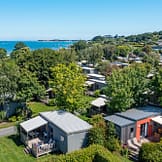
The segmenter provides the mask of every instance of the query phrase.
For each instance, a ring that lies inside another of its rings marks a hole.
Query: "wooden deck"
[[[33,139],[29,141],[28,142],[28,146],[31,150],[31,153],[36,157],[38,157],[45,154],[55,151],[56,149],[55,141],[53,140],[48,140],[48,142],[44,142],[44,141],[38,138],[34,138],[36,139]]]

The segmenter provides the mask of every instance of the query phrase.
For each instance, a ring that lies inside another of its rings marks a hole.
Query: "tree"
[[[160,67],[158,70],[154,75],[153,79],[151,81],[151,90],[153,93],[153,97],[155,98],[154,101],[157,105],[158,104],[162,105],[162,70]]]
[[[80,67],[73,63],[72,63],[67,66],[63,64],[59,64],[56,66],[52,68],[51,68],[53,79],[50,80],[50,85],[53,89],[56,99],[56,104],[64,109],[66,109],[67,111],[74,112],[76,109],[77,111],[79,101],[81,97],[84,93],[84,87],[85,79],[84,75],[83,75]]]
[[[83,40],[81,40],[73,44],[73,46],[72,46],[76,51],[77,52],[86,48],[87,46],[87,42]]]
[[[25,43],[23,42],[17,42],[14,47],[14,50],[18,50],[22,48],[27,47]]]
[[[118,46],[116,50],[116,54],[123,57],[127,57],[129,53],[131,50],[132,49],[128,46],[124,45],[120,46]]]
[[[83,50],[82,50],[80,55],[82,56],[82,60],[83,58],[87,60],[89,64],[91,64],[95,65],[101,61],[103,57],[103,51],[102,46],[98,45],[94,45],[94,46],[87,48]]]
[[[106,124],[102,116],[100,115],[94,115],[91,120],[91,124],[93,124],[93,128],[91,128],[91,130],[89,132],[89,144],[99,144],[103,146],[105,145],[106,139],[106,133],[107,129]]]
[[[19,70],[17,66],[13,61],[9,60],[2,61],[1,59],[0,64],[0,104],[2,105],[9,100],[13,100],[16,94],[17,88],[17,82],[19,75]]]
[[[153,52],[149,53],[148,54],[146,53],[143,58],[143,61],[150,64],[154,67],[158,67],[160,59],[160,57],[159,53]]]
[[[116,112],[125,111],[133,106],[140,106],[144,104],[147,100],[147,94],[149,86],[149,82],[146,78],[151,68],[149,65],[145,64],[134,64],[129,67],[125,68],[121,70],[115,70],[111,73],[113,74],[107,78],[107,85],[106,94],[110,99],[110,101],[108,103],[109,108],[111,111],[112,112]]]
[[[7,57],[7,51],[5,49],[1,48],[0,49],[0,59],[3,59]]]
[[[115,45],[106,45],[103,47],[104,55],[105,59],[111,60],[111,62],[114,58],[116,54],[115,55],[116,47]]]
[[[110,98],[110,102],[107,103],[109,108],[110,112],[119,112],[127,110],[129,108],[130,108],[134,101],[132,99],[133,94],[131,90],[130,83],[130,78],[128,78],[128,74],[121,70],[115,70],[111,73],[113,74],[107,78],[107,84],[106,95]]]
[[[99,71],[101,74],[106,76],[111,75],[111,74],[113,70],[114,69],[118,69],[118,66],[114,65],[113,65],[108,61],[103,61],[105,62],[101,62],[98,66],[99,67],[97,67]]]
[[[45,88],[41,85],[40,84],[37,79],[34,73],[32,73],[28,71],[26,70],[28,69],[21,69],[20,72],[20,76],[18,82],[18,91],[16,96],[17,100],[24,102],[25,102],[29,101],[33,99],[37,100],[44,95],[45,95]]]

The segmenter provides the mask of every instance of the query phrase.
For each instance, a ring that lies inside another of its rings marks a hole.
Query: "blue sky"
[[[158,31],[162,30],[162,0],[0,0],[0,40],[26,40],[49,39],[90,39],[95,36],[98,35],[110,34],[113,35],[117,34],[122,35],[136,34],[146,32]]]

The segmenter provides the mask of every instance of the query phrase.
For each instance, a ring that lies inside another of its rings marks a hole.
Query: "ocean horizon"
[[[24,42],[31,50],[35,50],[45,48],[49,48],[55,50],[62,48],[67,48],[72,45],[72,44],[76,42],[77,41],[70,40],[66,41],[62,41],[58,40],[60,41],[0,41],[0,48],[4,48],[7,52],[7,54],[10,54],[14,49],[14,47],[17,42]]]

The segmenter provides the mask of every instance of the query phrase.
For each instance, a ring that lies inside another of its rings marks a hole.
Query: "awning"
[[[104,98],[100,97],[95,100],[91,102],[91,106],[92,105],[96,107],[100,107],[98,108],[105,106],[106,105],[106,101],[108,101]]]
[[[162,116],[155,116],[157,117],[153,117],[152,120],[153,121],[161,125],[162,125]]]
[[[48,122],[41,117],[40,116],[36,116],[38,117],[33,118],[22,123],[19,125],[27,132],[29,132],[38,128],[42,126],[47,124]]]

